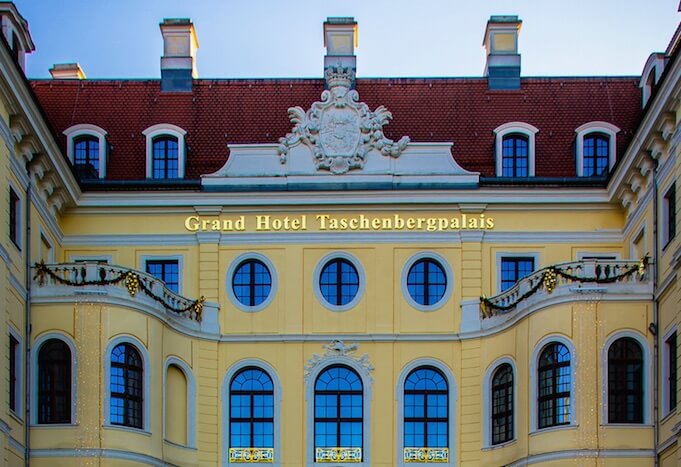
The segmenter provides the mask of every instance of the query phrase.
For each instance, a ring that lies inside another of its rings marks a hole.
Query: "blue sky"
[[[28,58],[28,75],[35,78],[49,77],[48,69],[55,63],[79,62],[89,78],[159,78],[162,42],[158,24],[165,17],[190,17],[195,24],[200,45],[197,57],[199,76],[205,78],[256,77],[321,77],[323,53],[322,23],[327,16],[354,16],[359,23],[358,76],[481,76],[485,58],[481,43],[486,20],[493,14],[517,14],[523,21],[519,44],[523,76],[590,75],[639,75],[650,52],[663,51],[681,18],[678,12],[679,0],[526,0],[229,0],[14,0],[20,12],[28,20],[37,51]]]

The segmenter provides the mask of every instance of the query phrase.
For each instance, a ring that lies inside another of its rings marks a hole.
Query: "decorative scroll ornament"
[[[357,343],[347,345],[340,340],[333,340],[330,344],[323,345],[325,351],[324,355],[315,354],[310,358],[305,366],[305,370],[304,379],[307,381],[317,366],[330,359],[338,358],[351,360],[359,364],[368,378],[371,379],[371,373],[374,369],[374,365],[370,363],[368,355],[364,354],[358,357],[355,354],[359,346]]]
[[[409,137],[403,136],[397,143],[384,136],[383,128],[393,116],[384,106],[380,106],[372,113],[366,104],[359,102],[359,94],[350,88],[355,76],[353,70],[340,66],[326,68],[325,79],[329,89],[324,91],[321,96],[321,102],[315,102],[307,112],[299,106],[288,109],[289,117],[294,126],[292,132],[279,139],[278,153],[282,164],[286,162],[290,148],[299,143],[305,144],[313,151],[315,163],[318,170],[328,170],[335,174],[343,174],[352,169],[363,168],[369,151],[376,148],[383,156],[398,157],[410,141]]]

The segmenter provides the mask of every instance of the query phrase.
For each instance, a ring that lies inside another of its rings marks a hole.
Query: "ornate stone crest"
[[[320,102],[314,102],[306,113],[300,106],[288,108],[289,117],[294,126],[292,132],[279,139],[278,153],[281,163],[285,163],[290,148],[299,143],[307,145],[313,152],[317,169],[328,170],[335,174],[343,174],[352,169],[363,167],[368,153],[372,149],[377,149],[383,156],[398,157],[410,141],[405,135],[397,142],[384,137],[383,128],[393,116],[384,106],[380,106],[372,113],[366,104],[359,102],[359,93],[349,88],[354,78],[354,70],[340,66],[327,68],[325,78],[329,89],[322,93]]]
[[[358,357],[354,355],[358,348],[358,344],[351,344],[347,345],[340,340],[333,340],[330,344],[323,345],[325,351],[324,355],[314,354],[308,361],[305,367],[304,379],[307,381],[317,366],[330,359],[346,359],[351,360],[359,364],[370,381],[371,379],[370,373],[374,371],[374,366],[370,363],[368,355],[364,354]]]

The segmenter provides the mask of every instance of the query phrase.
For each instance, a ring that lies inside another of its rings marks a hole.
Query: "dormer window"
[[[576,141],[576,149],[577,175],[581,177],[603,177],[607,175],[614,165],[615,159],[615,148],[616,134],[621,130],[617,127],[607,122],[591,122],[581,126],[575,130],[577,134]]]
[[[159,124],[151,127],[143,132],[147,139],[147,167],[146,174],[147,178],[158,179],[176,179],[184,177],[185,157],[185,148],[184,139],[186,131],[181,128],[174,125],[166,124]]]
[[[511,122],[500,126],[494,130],[496,137],[495,149],[496,159],[496,175],[500,177],[530,177],[535,175],[535,135],[539,130],[535,127],[529,124],[522,122]]]
[[[106,138],[107,132],[103,129],[95,125],[87,124],[79,124],[71,127],[64,131],[67,138],[67,152],[69,159],[73,165],[77,176],[81,180],[101,179],[106,177]]]

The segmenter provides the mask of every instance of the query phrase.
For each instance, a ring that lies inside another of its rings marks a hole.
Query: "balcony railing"
[[[35,263],[34,268],[34,280],[40,287],[45,288],[65,287],[74,289],[73,293],[90,293],[106,293],[109,288],[124,288],[131,297],[141,296],[146,300],[161,306],[166,311],[178,316],[199,322],[201,321],[204,299],[192,300],[182,296],[167,288],[163,281],[147,273],[119,266],[99,263],[67,263],[53,264]]]
[[[274,463],[274,448],[229,448],[229,463]]]
[[[449,453],[448,448],[437,448],[415,447],[409,447],[403,449],[403,459],[404,463],[445,463],[449,462]]]
[[[616,284],[620,288],[627,285],[649,283],[647,257],[642,260],[587,260],[562,263],[547,267],[534,272],[519,281],[509,289],[493,297],[481,297],[481,310],[483,318],[488,318],[511,312],[524,302],[532,300],[534,296],[551,294],[557,289],[568,287],[572,291],[604,291]]]
[[[327,447],[323,448],[315,448],[315,462],[322,463],[331,463],[335,462],[352,463],[362,463],[362,449],[358,447]]]

